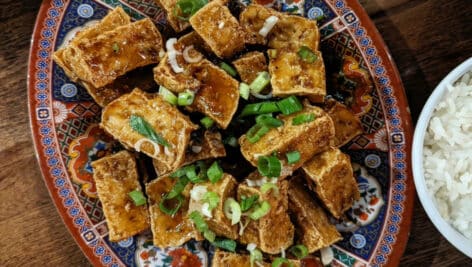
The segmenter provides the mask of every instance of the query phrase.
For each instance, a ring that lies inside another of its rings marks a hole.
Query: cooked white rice
[[[449,85],[445,95],[434,111],[426,133],[424,145],[424,159],[425,179],[429,192],[432,196],[441,215],[454,227],[468,238],[472,240],[472,70],[466,74],[453,85]]]

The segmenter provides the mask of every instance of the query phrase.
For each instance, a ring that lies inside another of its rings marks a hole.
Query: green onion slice
[[[263,184],[260,189],[263,194],[264,194],[271,190],[277,195],[279,194],[279,189],[276,184],[269,182]]]
[[[206,0],[179,0],[178,2],[177,0],[175,7],[173,11],[174,16],[175,16],[180,19],[186,21],[200,9],[209,2]]]
[[[256,123],[259,124],[264,125],[270,128],[275,128],[283,125],[283,121],[280,120],[276,118],[273,118],[271,114],[261,114],[256,117]]]
[[[219,165],[217,161],[215,161],[210,167],[207,171],[207,175],[209,180],[213,183],[217,183],[222,177],[223,175],[223,171],[221,167]]]
[[[209,205],[209,209],[212,210],[218,206],[220,199],[219,195],[218,194],[214,192],[208,191],[203,196],[203,202],[208,203]]]
[[[299,259],[301,259],[307,256],[308,254],[308,249],[303,245],[295,245],[289,249],[290,252]]]
[[[250,143],[254,144],[255,143],[261,139],[270,129],[267,126],[259,124],[255,124],[254,126],[249,129],[246,135],[246,137]]]
[[[304,61],[310,63],[312,63],[316,61],[317,60],[317,56],[310,48],[306,46],[302,46],[297,53],[300,58]]]
[[[248,100],[250,92],[250,89],[249,85],[243,82],[241,82],[239,86],[239,91],[240,95],[243,99]]]
[[[292,123],[292,125],[299,125],[313,121],[315,118],[314,114],[310,113],[305,113],[307,114],[300,114],[293,118]]]
[[[230,75],[234,77],[238,76],[237,75],[237,71],[230,65],[224,62],[223,61],[220,65],[221,70],[222,69]]]
[[[259,195],[253,195],[249,197],[243,196],[241,198],[241,204],[240,202],[241,211],[244,212],[250,210],[257,201],[259,199]]]
[[[170,144],[159,134],[155,132],[150,123],[147,122],[143,117],[133,114],[130,117],[130,119],[129,123],[131,128],[135,131],[154,142],[158,144],[162,145],[166,147],[170,147]]]
[[[237,243],[233,240],[229,239],[225,239],[217,238],[216,239],[212,244],[213,246],[218,247],[224,249],[228,251],[235,252],[236,247]]]
[[[188,183],[189,183],[189,179],[185,176],[180,178],[179,178],[172,188],[166,196],[167,199],[172,199],[180,195],[185,188]]]
[[[289,164],[293,164],[298,162],[300,160],[301,156],[300,152],[295,150],[295,151],[288,152],[286,155],[287,159],[287,161]]]
[[[170,175],[171,178],[179,178],[186,175],[188,170],[192,168],[194,168],[194,166],[192,165],[189,165],[185,166],[179,169],[178,170],[171,174]]]
[[[280,111],[279,106],[278,108],[277,102],[267,101],[265,102],[255,103],[246,105],[243,109],[241,113],[240,117],[246,117],[244,116],[263,114],[276,112]]]
[[[288,115],[302,110],[303,108],[302,104],[301,103],[296,96],[292,95],[293,96],[288,97],[277,102],[277,105],[282,113],[285,115]]]
[[[201,124],[207,129],[211,127],[212,125],[213,127],[214,121],[214,120],[207,116],[206,116],[200,120]]]
[[[159,88],[159,95],[161,95],[165,101],[166,101],[173,105],[177,105],[177,96],[173,95],[175,94],[169,90],[161,85]]]
[[[140,190],[136,190],[129,192],[128,195],[133,201],[135,205],[135,206],[139,206],[147,204],[146,203],[146,199],[143,194]]]
[[[179,106],[188,106],[192,104],[195,98],[195,92],[194,92],[190,90],[186,90],[185,92],[182,92],[178,94],[178,98],[177,103]]]
[[[255,250],[250,251],[250,261],[251,267],[253,267],[255,262],[261,262],[263,260],[263,256],[261,251],[256,248]]]
[[[180,195],[177,196],[177,197],[170,199],[165,196],[162,198],[159,204],[159,207],[161,211],[168,215],[173,216],[176,214],[182,205],[183,201],[183,197]],[[171,208],[167,207],[168,203],[167,202],[174,202],[174,203],[170,203],[174,205],[173,208]],[[176,203],[173,201],[177,201],[177,203]]]
[[[293,267],[293,263],[288,260],[288,259],[280,257],[278,257],[274,259],[271,265],[271,267],[281,267],[285,265],[283,264],[288,264],[289,267]]]
[[[241,217],[241,208],[238,202],[232,198],[231,197],[227,199],[226,200],[224,204],[224,212],[225,216],[229,219],[231,219],[231,225],[235,225],[236,224],[240,221]]]
[[[264,201],[259,204],[259,205],[255,207],[253,211],[249,216],[252,220],[257,220],[268,214],[271,208],[271,207],[268,201]]]
[[[193,211],[189,216],[189,217],[195,225],[196,229],[200,232],[203,233],[208,230],[209,230],[208,226],[203,217],[201,213],[197,211]]]
[[[275,156],[271,155],[273,156],[260,156],[258,159],[258,165],[257,167],[259,172],[262,176],[269,177],[278,177],[280,176],[281,168],[281,163],[279,159]]]
[[[270,80],[270,76],[268,72],[266,71],[262,71],[264,72],[259,72],[257,77],[253,80],[249,86],[252,92],[255,93],[259,93],[269,84]]]
[[[208,229],[209,230],[205,230],[203,233],[204,238],[211,242],[214,242],[216,237],[216,234],[212,231]]]

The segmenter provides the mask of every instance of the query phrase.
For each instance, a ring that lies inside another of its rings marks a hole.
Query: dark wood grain
[[[0,4],[0,115],[0,211],[0,266],[90,266],[88,262],[65,228],[49,196],[41,177],[31,141],[26,98],[26,82],[28,51],[35,18],[40,5],[40,0],[2,0]],[[388,46],[401,74],[409,101],[413,119],[415,122],[425,101],[436,85],[453,67],[472,55],[472,5],[470,0],[362,0],[361,2],[370,14]],[[472,266],[472,261],[452,247],[437,231],[427,217],[417,199],[413,217],[410,239],[400,265],[405,266]]]

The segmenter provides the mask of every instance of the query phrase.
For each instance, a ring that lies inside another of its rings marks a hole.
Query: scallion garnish
[[[263,184],[260,189],[263,194],[264,194],[271,190],[277,195],[279,194],[279,189],[276,184],[269,182]]]
[[[300,58],[304,61],[310,63],[312,63],[316,61],[317,60],[317,56],[310,48],[306,46],[302,46],[297,53]]]
[[[276,102],[267,101],[265,102],[255,103],[246,105],[243,109],[241,113],[240,117],[243,117],[251,115],[256,115],[270,113],[276,112],[280,111],[280,110]]]
[[[253,195],[249,197],[243,196],[241,197],[241,201],[240,205],[241,209],[242,212],[246,212],[246,211],[250,210],[257,201],[259,199],[259,195]]]
[[[207,129],[208,129],[213,126],[214,122],[214,120],[207,116],[206,116],[200,120],[201,124]]]
[[[211,242],[214,242],[216,237],[216,234],[214,232],[210,230],[207,230],[203,232],[203,234],[204,238]]]
[[[250,261],[251,267],[253,267],[255,262],[261,262],[263,260],[263,256],[261,251],[256,248],[250,251]]]
[[[176,214],[182,205],[183,201],[183,199],[182,195],[178,195],[177,197],[170,199],[165,196],[162,198],[159,204],[159,207],[161,211],[168,215],[173,216]],[[172,201],[177,201],[177,204],[173,203],[174,205],[174,207],[172,208],[168,208],[166,202],[174,202]]]
[[[308,249],[303,245],[295,245],[289,249],[290,252],[299,259],[301,259],[307,256],[308,254]]]
[[[166,101],[173,105],[177,105],[177,96],[174,95],[171,91],[166,88],[162,86],[160,86],[159,89],[159,95],[161,95],[165,101]]]
[[[195,96],[195,92],[194,92],[190,90],[186,90],[185,92],[182,92],[178,94],[178,98],[177,103],[179,106],[187,106],[192,104],[194,100]]]
[[[200,9],[209,2],[206,0],[180,0],[176,2],[175,7],[173,11],[174,16],[175,16],[180,19],[186,21]]]
[[[183,167],[182,167],[169,175],[172,178],[179,178],[186,175],[187,171],[192,168],[194,168],[194,166],[192,165],[188,165]]]
[[[260,156],[258,159],[258,165],[257,167],[259,172],[262,176],[269,177],[278,177],[280,176],[281,168],[281,163],[279,159],[275,156]]]
[[[204,237],[211,242],[214,242],[216,237],[214,232],[210,230],[201,213],[197,211],[193,211],[189,216],[189,217],[192,221],[194,223],[195,227],[199,232],[203,234]]]
[[[232,198],[231,197],[227,199],[226,198],[223,209],[226,217],[231,220],[231,225],[235,225],[236,224],[240,221],[241,217],[241,208],[238,202]]]
[[[280,110],[284,115],[288,115],[302,110],[303,108],[302,104],[301,103],[296,96],[292,95],[293,96],[290,96],[277,102],[277,105]]]
[[[240,95],[243,99],[248,100],[250,92],[250,89],[249,85],[243,82],[241,82],[239,86],[239,91]]]
[[[208,167],[207,174],[208,178],[212,183],[216,183],[221,179],[223,175],[223,171],[221,167],[219,165],[217,161],[215,161],[210,167],[209,169]]]
[[[288,152],[286,155],[287,159],[287,161],[289,164],[293,164],[298,162],[300,160],[301,156],[300,152],[295,150],[295,151]]]
[[[246,134],[246,137],[249,142],[253,144],[260,140],[262,136],[263,136],[270,130],[267,126],[259,124],[255,124],[254,126],[250,128]]]
[[[259,124],[264,125],[270,128],[275,128],[283,125],[283,121],[280,120],[276,118],[273,118],[271,114],[261,114],[256,117],[256,123]]]
[[[220,65],[221,70],[222,69],[230,75],[234,77],[238,76],[237,75],[237,71],[230,65],[224,62],[223,61]]]
[[[292,123],[292,125],[301,125],[301,124],[310,122],[314,120],[315,118],[314,114],[310,113],[305,113],[307,114],[300,114],[293,118]]]
[[[136,190],[129,192],[128,195],[133,201],[135,205],[135,206],[139,206],[147,204],[146,203],[146,199],[143,194],[140,190]]]
[[[271,267],[281,267],[285,265],[283,264],[288,264],[289,267],[293,267],[293,263],[288,260],[288,259],[280,257],[278,257],[274,259],[271,265]]]
[[[256,206],[249,216],[252,220],[257,220],[263,217],[267,214],[268,214],[271,208],[271,207],[268,201],[264,201],[256,205]]]
[[[113,43],[112,48],[115,53],[118,53],[120,49],[120,48],[118,44],[119,43]]]
[[[156,133],[150,124],[143,118],[137,115],[133,114],[130,117],[129,123],[131,128],[135,131],[154,142],[158,144],[162,145],[166,147],[170,147],[170,145],[160,134]]]
[[[219,203],[220,199],[219,195],[218,194],[214,192],[208,191],[203,196],[203,202],[208,203],[209,205],[209,209],[210,211],[217,207]]]
[[[259,93],[269,84],[270,80],[270,76],[268,72],[266,71],[265,71],[258,73],[258,76],[253,80],[249,86],[252,92],[257,93]]]
[[[236,241],[230,239],[226,239],[216,238],[216,239],[212,244],[213,246],[218,247],[224,249],[228,251],[235,252],[236,246]]]
[[[166,196],[166,198],[171,199],[176,197],[180,195],[185,188],[188,183],[189,183],[189,179],[185,176],[181,177],[180,177],[169,192]]]

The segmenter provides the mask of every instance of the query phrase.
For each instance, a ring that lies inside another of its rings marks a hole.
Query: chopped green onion
[[[263,260],[263,256],[261,251],[256,248],[257,249],[253,249],[255,250],[250,251],[250,261],[251,267],[255,266],[254,265],[254,262],[261,262]]]
[[[203,202],[208,203],[209,205],[209,209],[210,211],[217,207],[220,200],[220,198],[218,194],[214,192],[208,191],[203,196]]]
[[[224,212],[225,216],[229,219],[231,219],[231,225],[235,225],[236,224],[240,221],[241,217],[241,208],[238,202],[232,198],[231,197],[227,199],[226,200],[224,204]]]
[[[205,239],[211,242],[214,242],[216,237],[216,234],[212,231],[208,229],[203,232],[203,235]]]
[[[277,50],[275,49],[269,49],[268,51],[267,49],[268,55],[270,58],[276,58],[277,56]]]
[[[286,155],[287,159],[287,161],[289,164],[293,164],[298,162],[299,161],[301,156],[300,152],[295,150],[295,151],[288,152]]]
[[[276,102],[267,101],[265,102],[255,103],[246,105],[243,109],[241,113],[240,117],[246,117],[244,116],[263,114],[276,112],[280,111],[280,110]]]
[[[278,258],[275,258],[271,265],[271,267],[281,267],[285,265],[283,264],[288,264],[289,267],[293,267],[293,263],[288,260],[288,259],[280,257],[276,257]]]
[[[302,104],[301,103],[296,96],[292,95],[293,96],[288,97],[277,102],[277,105],[280,110],[284,115],[288,115],[302,110],[303,108]]]
[[[299,125],[313,121],[315,118],[314,114],[312,113],[308,113],[304,114],[300,114],[295,117],[292,121],[292,125]]]
[[[178,195],[178,196],[172,199],[170,199],[164,196],[159,204],[159,207],[161,211],[168,215],[173,216],[176,214],[182,205],[183,201],[183,197],[180,195]],[[173,208],[168,208],[166,205],[166,201],[173,201],[176,200],[178,201]]]
[[[256,117],[256,123],[259,124],[266,126],[270,128],[275,128],[283,125],[283,121],[280,120],[276,118],[273,118],[271,114],[261,114]]]
[[[187,106],[192,104],[194,100],[195,96],[195,92],[194,92],[190,90],[186,90],[185,92],[182,92],[178,94],[178,98],[177,103],[179,106]]]
[[[206,0],[179,0],[178,2],[177,0],[175,7],[173,11],[174,16],[175,16],[180,19],[186,21],[193,15],[201,8],[209,2]]]
[[[307,256],[308,254],[308,249],[303,245],[298,245],[291,247],[289,250],[291,253],[299,259],[301,259]]]
[[[263,184],[260,189],[263,194],[267,193],[268,191],[273,190],[273,191],[277,196],[279,193],[279,189],[276,184],[269,182]]]
[[[214,120],[207,116],[206,116],[200,120],[201,124],[207,129],[209,129],[212,125],[213,127],[214,121]]]
[[[260,156],[258,159],[258,165],[257,167],[259,172],[262,176],[269,177],[278,177],[280,176],[281,168],[281,163],[279,159],[275,156]]]
[[[210,167],[207,171],[207,175],[209,180],[213,183],[215,183],[219,181],[222,177],[223,175],[223,171],[221,167],[219,165],[217,161],[215,161]]]
[[[196,229],[200,232],[203,233],[208,230],[209,230],[208,226],[203,217],[201,213],[197,211],[193,211],[189,216],[189,217],[195,225]]]
[[[228,137],[225,141],[225,143],[232,147],[237,147],[238,145],[238,141],[236,137],[232,136]]]
[[[238,76],[237,75],[237,71],[230,65],[224,62],[223,61],[220,65],[221,70],[222,69],[230,75],[234,77]]]
[[[259,93],[269,84],[270,80],[270,76],[268,72],[266,71],[262,71],[264,72],[259,72],[257,77],[253,80],[249,86],[252,92],[257,93]]]
[[[263,202],[256,206],[252,212],[249,216],[252,220],[257,220],[268,214],[271,208],[271,207],[268,201],[263,201]]]
[[[241,82],[239,86],[239,91],[240,95],[243,99],[248,100],[250,92],[250,89],[249,85],[243,82]]]
[[[112,48],[115,53],[118,53],[120,49],[120,48],[118,44],[119,43],[113,43]]]
[[[143,194],[140,190],[135,190],[128,193],[129,196],[133,201],[135,205],[135,206],[139,206],[147,204],[146,203],[146,199]]]
[[[194,166],[192,165],[189,165],[185,166],[179,169],[173,173],[170,174],[170,177],[173,178],[179,178],[186,175],[188,170],[192,168],[194,168]]]
[[[131,128],[135,131],[156,143],[162,145],[166,147],[169,147],[170,145],[161,135],[155,132],[150,123],[147,122],[144,118],[134,114],[133,113],[130,117],[129,123]]]
[[[217,247],[233,252],[235,252],[236,246],[237,245],[235,241],[230,239],[224,239],[218,238],[211,244],[213,245],[216,247]]]
[[[189,180],[186,176],[179,178],[172,188],[166,196],[167,199],[172,199],[180,195],[187,185],[189,182]]]
[[[159,95],[161,95],[165,101],[166,101],[173,105],[177,105],[177,96],[174,95],[173,92],[172,92],[166,88],[162,86],[160,86],[159,89]]]
[[[254,126],[250,128],[246,134],[246,137],[249,142],[253,144],[260,140],[270,129],[267,126],[259,124],[255,124]]]
[[[306,46],[302,46],[297,53],[300,58],[304,61],[310,63],[312,63],[316,61],[317,60],[317,56],[310,48]]]
[[[240,202],[241,211],[244,212],[250,210],[257,201],[259,199],[259,195],[253,195],[249,197],[243,196],[241,198],[241,204]]]

